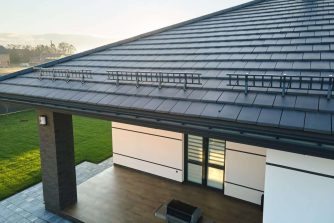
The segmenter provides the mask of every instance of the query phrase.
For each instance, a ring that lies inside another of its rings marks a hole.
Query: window
[[[225,141],[217,139],[209,138],[204,138],[199,136],[191,135],[186,135],[185,139],[186,141],[186,172],[186,180],[190,182],[195,183],[214,188],[219,189],[223,189],[224,179],[224,173],[225,151]]]

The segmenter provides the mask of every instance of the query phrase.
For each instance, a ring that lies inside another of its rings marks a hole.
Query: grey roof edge
[[[317,156],[320,157],[334,159],[334,149],[332,138],[332,136],[325,136],[322,134],[306,134],[299,132],[293,131],[294,135],[295,135],[292,140],[280,140],[281,137],[286,137],[291,138],[291,131],[286,133],[279,132],[275,129],[267,127],[259,128],[253,125],[241,124],[226,121],[219,124],[215,121],[203,120],[203,125],[198,125],[198,118],[188,118],[180,116],[175,121],[175,114],[171,117],[166,114],[162,117],[161,114],[157,117],[158,114],[154,114],[154,112],[141,112],[133,111],[124,113],[118,108],[95,109],[87,108],[74,104],[70,107],[66,107],[60,103],[55,102],[51,104],[34,101],[36,102],[29,103],[38,108],[52,109],[57,112],[67,113],[93,117],[109,120],[124,122],[130,124],[146,124],[155,125],[156,128],[161,128],[161,124],[166,127],[172,127],[171,131],[180,131],[181,127],[191,134],[213,134],[209,137],[227,137],[228,140],[244,140],[243,143],[252,143],[250,144],[286,151]],[[310,141],[310,137],[316,142],[311,145],[305,144],[300,144],[296,145],[295,143],[306,138]],[[26,104],[28,100],[11,100],[6,97],[5,101]],[[325,143],[327,146],[324,148],[318,148],[319,144]],[[269,136],[263,136],[262,131],[267,131]],[[329,148],[327,144],[331,145]]]
[[[177,117],[174,115],[166,114],[153,111],[142,110],[123,108],[116,106],[111,107],[109,106],[104,106],[93,104],[87,104],[83,102],[73,102],[69,103],[65,101],[60,100],[48,99],[44,99],[36,98],[28,96],[20,96],[9,94],[5,95],[1,94],[0,97],[0,101],[4,101],[22,104],[26,104],[35,107],[52,107],[54,106],[60,108],[65,111],[76,110],[81,110],[94,113],[107,112],[122,114],[126,115],[133,114],[138,117],[145,116],[162,120],[167,117],[173,121]],[[226,124],[226,127],[231,126],[239,128],[239,126],[242,131],[248,129],[260,130],[266,129],[276,133],[275,137],[278,137],[280,135],[297,136],[306,137],[307,141],[309,141],[309,137],[313,138],[314,140],[319,142],[333,144],[332,134],[326,134],[315,132],[296,131],[288,128],[283,128],[288,132],[286,133],[282,132],[282,128],[279,129],[275,127],[255,125],[246,123],[242,123],[220,119],[221,122]],[[179,123],[184,123],[184,121],[195,119],[195,123],[198,123],[200,121],[197,116],[193,117],[181,115],[179,116],[183,120],[179,120]],[[204,126],[210,123],[213,127],[218,124],[216,119],[204,118],[202,125]],[[261,130],[261,135],[263,133]]]
[[[266,0],[253,0],[248,2],[228,8],[211,13],[181,22],[151,31],[141,34],[122,40],[118,41],[85,51],[75,54],[56,60],[35,66],[38,67],[44,67],[44,68],[52,66],[78,58],[94,53],[105,50],[109,48],[117,46],[135,41],[139,39],[147,37],[153,35],[176,28],[193,23],[221,14],[226,13],[246,7],[258,3],[265,1]],[[12,78],[29,73],[33,71],[33,67],[25,69],[12,73],[6,75],[0,76],[0,81],[6,80]]]

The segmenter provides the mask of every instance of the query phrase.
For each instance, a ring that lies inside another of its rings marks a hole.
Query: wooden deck
[[[64,211],[64,214],[68,215],[83,222],[97,222],[102,223],[106,222],[125,223],[161,223],[164,222],[154,217],[154,211],[161,204],[173,198],[178,199],[203,209],[204,215],[214,220],[218,223],[257,223],[262,222],[262,213],[260,207],[255,205],[225,196],[221,192],[208,189],[202,187],[174,182],[126,168],[115,166],[106,170],[98,175],[78,186],[78,203],[74,206]]]

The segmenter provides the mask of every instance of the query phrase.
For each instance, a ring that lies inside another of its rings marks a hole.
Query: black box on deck
[[[177,200],[171,200],[167,205],[167,222],[174,223],[197,223],[201,217],[202,215],[202,211],[201,209],[185,203]]]

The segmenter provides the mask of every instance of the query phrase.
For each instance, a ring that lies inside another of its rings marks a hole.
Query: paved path
[[[9,223],[43,223],[47,222],[54,223],[67,223],[70,222],[60,217],[45,210],[43,201],[42,182],[35,185],[4,200],[0,201],[0,223],[8,222]],[[111,158],[104,161],[99,164],[95,164],[88,162],[84,162],[76,166],[76,170],[77,182],[78,185],[108,168],[112,166],[112,158]]]

